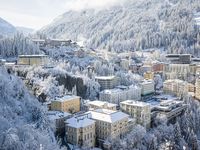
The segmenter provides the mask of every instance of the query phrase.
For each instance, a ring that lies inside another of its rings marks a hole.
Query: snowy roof
[[[140,84],[142,85],[147,84],[153,83],[153,80],[143,80]]]
[[[40,54],[36,55],[20,55],[18,56],[19,58],[24,57],[48,57],[48,55],[45,55]]]
[[[115,78],[115,76],[96,76],[95,79],[102,80],[110,80]]]
[[[48,111],[47,114],[49,119],[51,120],[55,120],[61,118],[67,117],[71,115],[70,113],[57,111]]]
[[[45,42],[45,40],[43,39],[32,39],[33,42]]]
[[[68,118],[65,122],[67,125],[68,126],[75,128],[80,128],[89,126],[95,123],[95,121],[89,118],[87,114],[85,115],[73,117],[69,119]]]
[[[57,99],[53,101],[65,102],[63,101],[68,101],[80,98],[79,96],[71,95],[67,95],[61,98],[55,98]]]
[[[185,83],[185,81],[178,79],[172,79],[164,81],[165,85],[167,83]]]
[[[116,89],[107,89],[100,92],[100,93],[109,94],[122,92],[124,90],[118,89],[114,88]]]
[[[99,120],[110,123],[114,123],[115,122],[123,119],[126,118],[128,119],[129,115],[124,113],[120,111],[114,111],[106,109],[97,109],[95,110],[94,110],[86,112],[86,114],[91,114],[91,118],[95,120]]]
[[[151,108],[151,109],[156,108],[162,110],[170,110],[168,109],[172,108],[178,104],[182,104],[184,102],[179,100],[175,97],[173,97],[169,95],[165,95],[165,97],[158,97],[154,99],[152,99],[146,102],[146,103],[150,104]],[[163,99],[164,98],[166,99]]]
[[[122,104],[131,105],[134,106],[142,107],[151,106],[149,104],[144,102],[132,100],[127,100],[119,103]]]
[[[102,101],[89,101],[88,104],[89,104],[102,107],[102,106],[106,105],[108,107],[114,107],[118,105],[115,104]]]

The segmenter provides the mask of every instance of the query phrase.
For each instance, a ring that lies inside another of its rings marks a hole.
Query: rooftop
[[[71,95],[67,95],[61,98],[55,98],[57,99],[53,101],[65,102],[63,101],[68,101],[80,98],[79,96]]]
[[[127,100],[119,103],[122,104],[131,105],[134,106],[142,107],[151,106],[149,104],[144,102],[132,100]]]
[[[96,76],[95,79],[102,80],[111,80],[115,78],[115,76]]]
[[[89,126],[95,123],[95,121],[89,118],[89,117],[87,114],[85,115],[73,117],[69,119],[68,119],[64,122],[69,126],[75,128],[80,128]]]
[[[50,120],[54,120],[66,117],[72,115],[70,113],[58,111],[48,111],[47,113],[48,117]]]
[[[102,106],[107,105],[109,107],[113,107],[118,105],[115,104],[102,101],[89,101],[88,104],[91,104],[97,106]]]
[[[124,113],[120,111],[114,111],[106,109],[97,109],[95,110],[86,112],[86,113],[91,115],[91,118],[95,120],[99,120],[110,123],[114,123],[115,122],[129,117],[129,115]]]
[[[49,57],[47,55],[39,54],[37,55],[21,55],[17,56],[20,58],[23,57],[27,57],[25,58],[30,57]]]

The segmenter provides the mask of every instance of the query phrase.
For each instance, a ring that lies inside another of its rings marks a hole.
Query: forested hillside
[[[200,11],[200,5],[199,0],[138,0],[128,0],[121,6],[116,6],[98,11],[90,9],[91,10],[77,11],[69,11],[55,19],[53,23],[43,28],[41,31],[51,37],[62,38],[69,38],[75,40],[81,40],[85,39],[85,44],[90,48],[105,48],[109,50],[114,50],[118,51],[127,50],[136,50],[152,48],[163,48],[174,53],[183,53],[187,52],[194,53],[198,50],[198,47],[194,47],[194,45],[199,38],[199,34],[194,20],[194,14]]]
[[[7,73],[6,69],[0,67],[0,115],[0,133],[1,131],[0,138],[0,149],[7,150],[37,149],[49,149],[47,150],[59,149],[55,139],[53,131],[50,125],[44,110],[38,100],[29,94],[28,90],[23,86],[23,82],[17,77],[14,76]]]

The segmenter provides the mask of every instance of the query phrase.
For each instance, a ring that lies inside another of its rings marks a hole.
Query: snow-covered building
[[[100,85],[101,86],[101,90],[110,89],[111,89],[118,85],[118,78],[114,76],[96,76],[95,79]]]
[[[48,117],[51,123],[52,123],[56,130],[55,131],[55,132],[60,134],[64,133],[65,129],[65,125],[64,121],[72,116],[70,113],[57,111],[48,111],[47,114]]]
[[[119,111],[114,111],[106,109],[96,109],[98,110],[89,111],[85,114],[90,114],[91,119],[95,120],[96,122],[96,135],[98,144],[103,144],[103,143],[106,139],[110,139],[111,140],[123,135],[128,132],[130,128],[128,127],[132,124],[129,121],[129,115]]]
[[[139,101],[131,100],[127,100],[120,103],[120,109],[124,112],[130,115],[134,118],[136,119],[136,123],[140,124],[147,128],[150,128],[151,122],[151,112],[150,105],[147,103]]]
[[[66,138],[67,142],[73,145],[77,145],[81,147],[81,146],[94,147],[95,145],[96,136],[95,129],[95,120],[91,119],[90,120],[89,114],[83,114],[85,115],[76,116],[69,119],[65,121]]]
[[[166,80],[163,84],[163,89],[164,93],[169,94],[173,94],[179,97],[181,97],[183,95],[188,93],[188,85],[186,81],[184,81],[177,79],[173,79],[175,80]]]
[[[68,95],[61,98],[57,98],[56,100],[51,101],[51,110],[61,111],[64,112],[68,112],[72,113],[79,112],[80,110],[80,97],[78,96]]]
[[[165,79],[176,79],[181,78],[186,79],[189,74],[194,75],[195,75],[196,71],[196,65],[192,64],[165,64],[164,71],[164,75]]]
[[[153,94],[155,92],[154,87],[154,81],[152,80],[144,80],[140,83],[141,89],[141,95],[145,96],[146,95]]]
[[[150,104],[151,110],[151,118],[154,123],[154,119],[158,117],[161,118],[166,118],[168,121],[177,117],[178,116],[180,116],[185,110],[187,106],[183,101],[181,101],[175,97],[171,97],[166,95],[162,98],[158,98],[147,101],[148,104]]]
[[[20,65],[44,65],[48,63],[49,61],[48,56],[46,55],[20,55],[18,56],[18,60],[17,64]]]
[[[116,110],[117,105],[115,104],[102,101],[88,101],[86,105],[87,105],[89,111],[90,110],[99,109],[103,109]]]
[[[107,101],[111,103],[118,104],[118,106],[120,102],[126,100],[131,99],[140,100],[141,98],[141,88],[137,86],[133,86],[134,85],[130,86],[119,86],[114,89],[106,90],[100,92],[99,95],[99,100],[102,101]]]

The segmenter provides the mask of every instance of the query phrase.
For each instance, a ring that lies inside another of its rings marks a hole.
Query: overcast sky
[[[121,4],[123,0],[0,0],[0,17],[1,17],[6,20],[12,24],[16,26],[20,26],[29,27],[35,29],[39,29],[44,26],[48,24],[56,17],[69,10],[74,10],[78,11],[83,9],[86,8],[91,8],[100,9],[108,7],[119,4]]]

